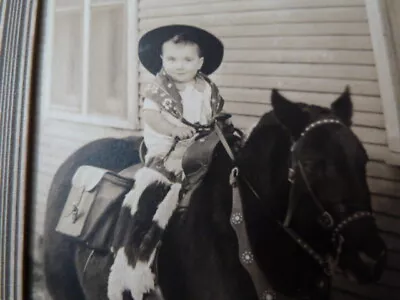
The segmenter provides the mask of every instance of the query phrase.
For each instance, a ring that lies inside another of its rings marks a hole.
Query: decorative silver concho
[[[235,225],[237,225],[241,223],[242,223],[243,219],[243,217],[241,213],[233,213],[231,217],[231,223]]]
[[[253,254],[249,251],[244,251],[241,256],[241,259],[244,264],[250,264],[254,262],[254,258]]]
[[[276,293],[274,291],[268,290],[266,291],[264,291],[260,298],[262,300],[276,300]]]

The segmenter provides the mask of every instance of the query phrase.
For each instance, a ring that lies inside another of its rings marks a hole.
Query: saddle
[[[143,166],[144,162],[129,167],[118,173],[108,170],[86,165],[79,167],[73,176],[71,189],[56,228],[56,231],[84,243],[88,247],[96,250],[107,251],[111,248],[114,229],[124,197],[133,188],[135,172]],[[184,207],[188,206],[192,193],[200,184],[208,170],[214,155],[216,148],[220,141],[218,135],[214,131],[204,136],[200,136],[187,150],[183,158],[182,165],[185,175],[183,186],[184,193],[179,206]],[[139,151],[142,160],[146,150],[143,140]]]

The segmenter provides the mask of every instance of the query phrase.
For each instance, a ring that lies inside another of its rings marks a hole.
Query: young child
[[[215,36],[199,28],[183,25],[174,25],[158,28],[144,35],[139,43],[139,57],[145,68],[156,76],[155,81],[146,89],[143,107],[144,129],[143,135],[147,151],[145,159],[146,165],[168,172],[174,173],[177,178],[181,176],[182,168],[181,164],[183,155],[192,142],[195,130],[192,124],[208,125],[221,110],[223,106],[223,100],[220,96],[217,88],[207,76],[216,70],[222,61],[223,53],[223,45]]]
[[[207,125],[221,112],[223,101],[216,86],[207,76],[215,71],[220,65],[223,55],[223,45],[214,35],[195,27],[180,25],[173,25],[155,29],[144,35],[139,42],[139,58],[144,67],[156,76],[146,91],[143,106],[144,130],[144,140],[147,150],[145,165],[136,172],[134,186],[124,199],[117,225],[118,234],[114,237],[113,248],[115,259],[110,270],[107,293],[110,300],[121,300],[124,292],[130,291],[134,299],[142,299],[145,294],[157,291],[152,265],[163,233],[179,202],[183,178],[182,159],[188,147],[194,140],[194,124]],[[161,190],[167,191],[165,196],[160,195]]]

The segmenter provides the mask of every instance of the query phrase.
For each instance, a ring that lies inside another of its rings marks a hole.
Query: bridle
[[[290,151],[290,163],[288,173],[288,181],[290,182],[289,203],[287,212],[283,223],[271,216],[282,229],[307,253],[321,266],[328,277],[332,276],[338,264],[342,250],[344,239],[341,233],[343,229],[353,222],[366,217],[373,217],[372,213],[368,211],[357,211],[340,222],[335,227],[335,220],[331,215],[324,207],[314,192],[309,181],[301,160],[296,157],[296,149],[298,145],[307,135],[312,130],[317,127],[334,124],[344,126],[338,119],[332,118],[318,120],[308,125],[302,132],[297,140],[293,141]],[[259,195],[245,176],[239,173],[239,168],[235,166],[231,169],[230,179],[230,183],[232,187],[232,201],[231,224],[237,236],[239,247],[239,257],[243,267],[247,270],[251,277],[257,292],[260,300],[271,300],[276,299],[277,294],[265,278],[264,274],[259,267],[252,252],[246,229],[246,221],[243,214],[242,199],[240,193],[240,183],[238,180],[239,176],[242,181],[258,200],[262,201]],[[332,245],[336,244],[335,257],[331,257],[325,258],[315,250],[289,226],[298,202],[296,197],[294,197],[294,188],[296,180],[296,174],[299,169],[301,177],[305,184],[312,201],[320,212],[318,222],[326,229],[332,229],[332,235],[331,239]],[[220,127],[215,122],[215,129],[226,151],[234,164],[235,162],[235,157]]]
[[[296,173],[299,169],[301,176],[301,178],[305,184],[311,199],[320,213],[318,221],[324,229],[333,229],[331,240],[333,245],[337,244],[336,253],[337,258],[334,260],[338,261],[340,255],[342,243],[344,242],[344,237],[340,234],[342,230],[352,222],[365,217],[372,217],[372,213],[368,211],[358,211],[349,216],[337,224],[335,228],[335,221],[331,214],[325,209],[321,202],[315,194],[308,178],[301,160],[296,157],[296,151],[299,144],[300,144],[310,131],[318,127],[329,124],[337,124],[341,126],[346,126],[341,122],[334,118],[328,118],[315,121],[306,127],[300,135],[300,136],[297,140],[293,142],[290,151],[290,164],[288,174],[288,180],[291,184],[289,196],[289,204],[283,226],[288,229],[299,199],[294,196],[294,187],[296,180]],[[333,270],[329,271],[330,275]],[[317,261],[321,264],[321,260]]]

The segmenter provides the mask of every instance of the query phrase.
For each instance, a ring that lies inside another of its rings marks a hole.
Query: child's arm
[[[167,121],[161,114],[159,111],[153,110],[148,109],[143,111],[144,122],[149,125],[152,129],[161,134],[173,137],[177,137],[180,139],[184,139],[192,137],[195,133],[195,129],[191,127],[182,124],[182,126],[176,126]]]

